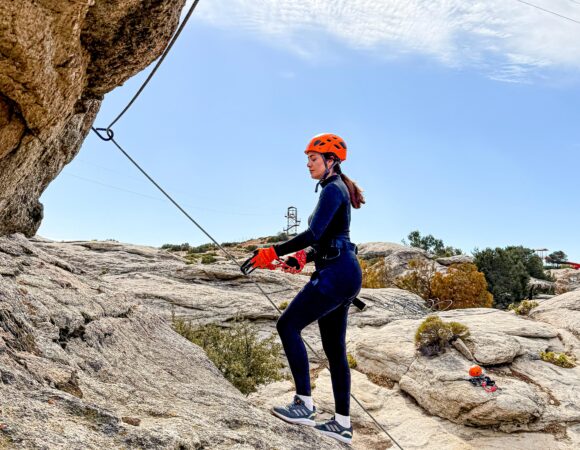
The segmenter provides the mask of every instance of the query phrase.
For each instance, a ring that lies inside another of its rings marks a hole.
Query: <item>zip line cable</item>
[[[153,196],[121,187],[108,184],[100,181],[63,171],[62,174],[95,184],[107,187],[116,190],[136,195],[148,199],[162,201],[166,201],[162,198]],[[243,216],[252,216],[267,217],[275,215],[273,214],[249,213],[228,211],[218,210],[201,206],[196,206],[184,204],[189,208],[220,214]]]
[[[577,20],[561,14],[544,8],[528,2],[523,0],[515,0],[515,1],[528,5],[532,7],[540,10],[554,15],[570,21],[575,23],[580,24],[580,20]],[[578,2],[573,2],[576,3]]]
[[[274,210],[265,210],[262,208],[263,213],[251,212],[238,212],[219,210],[214,209],[201,206],[194,206],[185,204],[186,207],[223,214],[246,216],[260,216],[264,217],[269,216],[279,215],[279,212],[274,212]],[[145,197],[158,200],[165,201],[165,200],[159,197],[154,197],[138,192],[129,190],[125,188],[104,183],[100,181],[81,176],[68,172],[63,171],[62,174],[74,177],[89,182],[106,186],[110,188],[131,193]],[[74,159],[84,164],[89,165],[114,174],[122,176],[125,179],[143,182],[143,178],[139,176],[129,176],[125,173],[121,171],[112,169],[108,167],[86,160],[77,156]],[[172,192],[178,192],[181,194],[189,196],[192,193],[181,190],[175,190]],[[203,197],[212,201],[211,197],[207,196]]]
[[[200,230],[236,265],[241,269],[241,265],[230,252],[229,252],[176,202],[123,148],[115,139],[112,127],[129,109],[150,81],[178,38],[200,0],[195,0],[181,24],[160,58],[158,62],[148,77],[127,105],[115,119],[105,128],[99,128],[91,127],[92,130],[101,140],[113,143],[122,154],[173,204]],[[371,419],[375,424],[399,449],[404,450],[388,432],[359,401],[354,394],[350,393],[351,397]],[[282,312],[260,285],[249,274],[245,274],[249,279],[267,299],[281,316]],[[307,341],[303,340],[308,349],[314,354],[319,361],[325,361],[320,356]],[[323,362],[322,365],[326,368],[330,370],[327,363]]]

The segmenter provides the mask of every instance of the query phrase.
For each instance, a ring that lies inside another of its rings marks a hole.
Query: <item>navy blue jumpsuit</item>
[[[322,189],[317,206],[309,219],[309,228],[289,241],[274,246],[277,254],[281,256],[304,248],[311,247],[307,252],[307,260],[315,262],[316,271],[309,281],[293,300],[278,320],[277,327],[295,381],[297,394],[307,396],[311,396],[311,391],[308,359],[306,349],[301,337],[301,331],[312,322],[318,321],[323,347],[329,361],[336,413],[348,416],[350,399],[350,371],[347,360],[345,339],[349,306],[360,291],[362,282],[361,268],[356,257],[356,246],[350,242],[349,228],[351,207],[349,191],[339,175],[333,175],[321,182]]]

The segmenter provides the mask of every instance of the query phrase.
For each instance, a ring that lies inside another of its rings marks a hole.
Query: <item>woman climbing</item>
[[[316,270],[309,281],[293,300],[278,320],[277,326],[295,383],[296,391],[293,402],[286,406],[273,407],[272,413],[287,422],[312,426],[318,430],[341,441],[350,443],[352,439],[352,428],[349,415],[350,397],[350,371],[347,360],[345,339],[349,306],[361,289],[362,279],[361,269],[356,257],[356,246],[350,242],[349,232],[351,207],[358,208],[365,202],[360,188],[342,173],[340,164],[346,159],[347,147],[339,136],[332,134],[321,134],[311,139],[305,151],[308,158],[307,166],[313,179],[319,180],[315,192],[322,187],[318,203],[308,222],[308,229],[286,242],[259,250],[250,262],[254,268],[265,268],[281,256],[296,252],[285,260],[286,264],[300,272],[307,262],[314,261]],[[300,332],[313,321],[318,321],[324,351],[328,359],[335,402],[335,414],[331,420],[317,424],[314,420],[316,409],[312,400],[307,352]]]

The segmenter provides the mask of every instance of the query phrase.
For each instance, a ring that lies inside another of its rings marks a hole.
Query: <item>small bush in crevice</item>
[[[222,328],[213,324],[203,326],[195,329],[191,323],[174,317],[173,324],[175,331],[187,339],[203,348],[209,358],[222,373],[226,379],[230,382],[242,393],[246,395],[256,391],[258,385],[281,380],[280,369],[284,367],[280,359],[281,345],[276,343],[273,335],[266,339],[260,340],[257,333],[248,323],[235,321],[230,328]]]
[[[382,375],[370,373],[368,373],[367,376],[370,381],[375,384],[379,386],[384,387],[389,389],[393,389],[395,385],[395,382],[387,377],[386,375]]]
[[[541,352],[540,357],[542,360],[564,368],[571,368],[576,367],[576,361],[574,357],[566,355],[565,353],[545,352]]]
[[[457,322],[445,322],[436,316],[429,316],[421,323],[416,332],[415,337],[415,344],[419,352],[425,356],[432,356],[442,353],[451,342],[458,338],[465,339],[469,337],[469,330],[467,326]]]
[[[282,311],[286,309],[288,307],[289,303],[288,301],[286,301],[282,302],[279,306],[279,309]]]
[[[347,360],[349,368],[354,369],[357,367],[357,363],[356,359],[351,353],[347,353]]]
[[[539,305],[538,302],[534,301],[525,300],[517,304],[512,303],[508,306],[508,310],[513,311],[518,315],[525,315],[525,316],[529,315],[529,314],[531,310]]]

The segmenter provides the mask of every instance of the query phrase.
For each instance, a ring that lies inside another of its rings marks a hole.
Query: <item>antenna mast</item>
[[[292,206],[288,207],[286,216],[287,220],[287,226],[284,230],[285,233],[290,236],[298,234],[296,233],[301,221],[298,218],[297,208]]]

